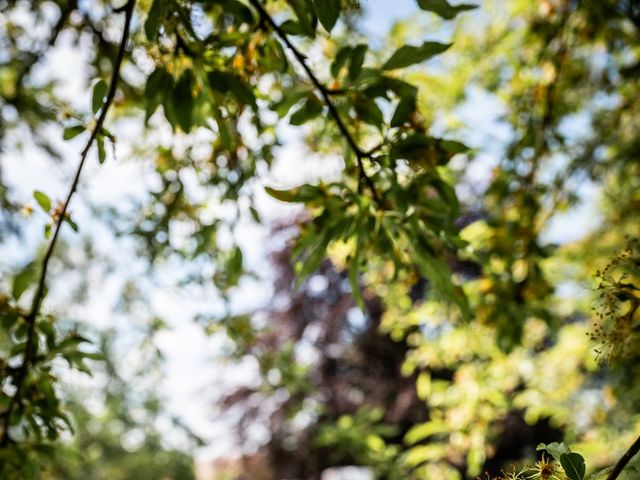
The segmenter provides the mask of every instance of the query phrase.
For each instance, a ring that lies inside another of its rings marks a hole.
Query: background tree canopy
[[[207,393],[209,404],[235,433],[232,457],[216,463],[212,478],[317,479],[334,467],[361,466],[377,479],[606,479],[640,479],[640,135],[640,7],[636,1],[488,0],[479,5],[439,0],[405,0],[376,14],[405,9],[409,15],[386,32],[367,29],[367,10],[375,0],[244,0],[0,1],[0,252],[0,477],[5,478],[194,478],[193,448],[211,443],[179,415],[173,415],[161,388],[167,344],[195,349],[175,333],[183,321],[205,333],[226,379]],[[190,397],[198,372],[182,380]],[[242,371],[246,381],[229,381]]]

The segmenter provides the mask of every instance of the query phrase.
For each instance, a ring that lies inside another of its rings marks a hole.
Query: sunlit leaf
[[[69,140],[77,136],[82,133],[87,129],[84,125],[75,125],[65,128],[63,132],[63,139],[65,140]]]
[[[92,110],[95,114],[102,107],[105,97],[107,93],[107,88],[108,88],[107,84],[104,80],[100,80],[93,86],[92,97]]]
[[[35,269],[30,265],[21,271],[13,278],[12,287],[12,295],[15,300],[19,300],[22,295],[29,287],[32,283],[35,276]]]
[[[40,191],[34,191],[33,195],[35,200],[42,209],[44,212],[49,213],[51,209],[52,205],[50,198],[44,193]]]
[[[305,202],[316,199],[319,197],[324,196],[324,191],[320,188],[316,186],[305,184],[290,190],[277,190],[269,187],[265,187],[265,191],[272,197],[284,202]]]

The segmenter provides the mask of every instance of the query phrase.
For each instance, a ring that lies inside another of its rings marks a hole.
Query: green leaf
[[[445,422],[439,421],[429,421],[425,423],[415,425],[407,432],[404,438],[405,444],[412,445],[417,443],[434,434],[445,433],[449,431],[449,428]],[[426,373],[424,372],[419,375],[423,378],[422,375]]]
[[[277,190],[269,187],[265,187],[265,191],[271,196],[276,199],[285,202],[308,202],[324,196],[324,190],[314,185],[305,184],[289,190]]]
[[[239,279],[242,272],[243,259],[243,255],[241,249],[236,246],[233,250],[226,265],[226,274],[229,280],[229,286],[235,286]]]
[[[230,91],[236,98],[239,102],[246,105],[250,105],[254,110],[257,109],[256,98],[251,87],[240,77],[234,75],[230,84]]]
[[[420,133],[414,133],[396,142],[392,147],[390,153],[392,158],[397,159],[409,159],[417,156],[421,156],[425,150],[431,146],[430,138],[424,134]]]
[[[186,133],[190,131],[193,125],[193,111],[194,105],[193,92],[194,77],[191,70],[186,70],[181,76],[175,86],[172,99],[173,107],[173,112],[179,127]]]
[[[345,64],[350,57],[351,56],[352,48],[351,46],[345,46],[338,50],[335,58],[330,67],[331,73],[333,77],[338,77],[341,69]]]
[[[367,45],[361,44],[353,48],[350,53],[349,76],[348,74],[350,80],[353,81],[360,75],[364,61],[367,50]]]
[[[362,312],[366,311],[365,303],[360,288],[359,281],[359,277],[361,258],[362,249],[361,247],[363,235],[369,234],[366,232],[361,232],[362,222],[358,222],[359,224],[358,232],[360,233],[357,237],[356,244],[353,256],[351,259],[348,270],[348,279],[353,298]]]
[[[237,19],[241,23],[252,24],[254,20],[253,14],[251,10],[245,5],[241,2],[236,0],[226,0],[224,3],[224,11],[225,15],[231,15]]]
[[[477,8],[477,5],[463,4],[453,6],[446,0],[417,0],[419,7],[424,10],[432,12],[447,20],[451,20],[458,14],[462,12]]]
[[[586,471],[586,467],[584,459],[580,454],[576,453],[565,453],[560,456],[560,462],[567,476],[571,480],[583,480]]]
[[[407,67],[414,64],[423,62],[447,50],[452,45],[428,41],[419,46],[406,45],[398,49],[387,61],[383,66],[381,70],[390,70]]]
[[[154,0],[148,13],[147,18],[144,24],[144,29],[146,37],[151,41],[155,41],[158,35],[160,20],[164,13],[164,9],[163,0]]]
[[[311,119],[319,116],[323,109],[323,103],[313,94],[308,96],[303,105],[291,115],[290,122],[291,125],[299,126],[305,123]]]
[[[316,28],[317,18],[311,0],[287,0],[287,2],[295,12],[299,24],[305,34],[310,37],[314,37]]]
[[[548,452],[556,461],[559,461],[562,455],[571,453],[571,449],[563,443],[553,442],[549,444],[540,443],[535,450],[541,451],[539,450],[544,450]]]
[[[419,261],[418,266],[431,283],[436,291],[448,301],[458,306],[462,314],[465,319],[470,319],[472,315],[467,299],[461,288],[453,283],[452,273],[447,263],[433,253],[433,249],[425,239],[423,233],[416,230],[406,232],[407,238],[412,239],[414,251]]]
[[[212,71],[207,74],[209,85],[212,89],[223,94],[229,92],[230,88],[231,77],[228,73],[220,71]]]
[[[96,142],[98,151],[98,159],[100,164],[103,164],[106,159],[106,152],[104,144],[104,136],[100,135],[96,138]]]
[[[227,120],[223,117],[221,113],[218,109],[214,109],[213,114],[217,124],[219,137],[222,143],[226,148],[230,150],[234,148],[233,144],[233,140]]]
[[[211,88],[223,94],[229,92],[234,96],[239,103],[252,106],[255,110],[257,107],[256,98],[251,87],[247,84],[245,80],[239,76],[234,74],[222,71],[214,71],[209,73],[207,77]]]
[[[391,127],[396,127],[400,126],[410,119],[412,114],[416,111],[416,100],[415,96],[409,96],[400,100],[392,117],[390,124]]]
[[[256,208],[252,206],[250,206],[249,209],[251,215],[253,219],[256,223],[261,223],[261,220],[260,215]]]
[[[31,284],[34,278],[35,274],[35,270],[30,264],[20,272],[13,278],[12,287],[12,294],[13,298],[17,301],[27,289]]]
[[[78,125],[80,124],[76,125],[70,126],[64,129],[63,134],[63,139],[65,140],[69,140],[77,136],[85,131],[86,129],[84,125]]]
[[[427,371],[422,371],[418,376],[416,380],[416,391],[419,399],[425,401],[426,401],[431,393],[432,387],[432,381],[430,373]],[[405,437],[405,441],[407,441],[407,437]]]
[[[320,22],[326,30],[330,33],[339,18],[341,6],[341,0],[314,0],[314,5],[316,14]]]
[[[163,103],[163,98],[168,97],[173,90],[173,78],[164,68],[159,67],[150,74],[145,85],[145,124],[156,110],[158,106]]]
[[[287,115],[287,114],[292,107],[302,99],[310,94],[309,90],[305,88],[301,90],[299,89],[288,89],[284,90],[282,94],[282,98],[271,106],[272,110],[276,112],[280,118],[282,118]]]
[[[51,209],[52,205],[50,198],[44,193],[40,191],[34,191],[33,196],[36,201],[41,208],[42,208],[44,212],[48,213]]]
[[[383,113],[373,99],[366,97],[360,97],[354,104],[355,111],[360,119],[361,120],[376,127],[381,128],[384,123]]]
[[[92,110],[95,115],[102,106],[107,92],[107,88],[108,88],[107,84],[104,80],[100,80],[93,86],[92,99]]]
[[[57,345],[56,350],[62,352],[62,351],[77,352],[77,346],[83,343],[90,343],[92,342],[88,339],[79,335],[74,335],[64,339]]]
[[[65,216],[64,219],[65,222],[71,227],[74,232],[78,232],[79,229],[77,224],[72,220],[70,216]]]
[[[466,153],[471,149],[464,144],[458,141],[452,140],[439,140],[439,146],[447,152],[453,154]]]
[[[262,57],[261,55],[258,60],[266,69],[283,73],[287,71],[288,65],[288,61],[284,50],[279,41],[271,38],[270,38],[265,41]]]
[[[300,23],[290,19],[288,19],[280,25],[281,30],[287,34],[295,36],[298,35],[304,35],[305,33]]]

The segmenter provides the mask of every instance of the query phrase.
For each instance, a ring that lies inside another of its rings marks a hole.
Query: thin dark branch
[[[367,174],[364,167],[364,159],[371,158],[371,155],[361,149],[349,131],[346,125],[340,116],[336,107],[331,99],[332,91],[328,89],[322,84],[311,69],[306,62],[306,57],[292,44],[287,35],[273,19],[259,0],[250,0],[250,2],[259,13],[261,23],[268,24],[291,52],[305,71],[312,83],[318,91],[323,99],[341,134],[345,139],[354,153],[357,161],[359,179],[358,186],[360,191],[362,180],[364,180],[371,191],[373,196],[377,203],[380,203],[377,191],[372,180]]]
[[[625,467],[634,456],[640,452],[640,437],[638,437],[632,445],[618,461],[608,476],[606,480],[613,480],[617,479],[622,472]]]
[[[61,229],[66,217],[71,200],[77,189],[83,168],[92,145],[103,128],[106,117],[115,97],[121,67],[124,57],[134,9],[135,0],[128,0],[122,9],[125,14],[125,21],[120,44],[113,68],[109,89],[99,115],[88,139],[80,155],[80,160],[64,204],[59,211],[52,237],[44,256],[37,286],[29,313],[25,318],[27,329],[24,357],[14,381],[16,389],[6,409],[2,414],[3,418],[3,430],[0,442],[0,448],[5,447],[9,441],[9,430],[11,414],[13,410],[19,402],[27,375],[34,358],[35,352],[34,345],[36,337],[36,322],[45,293],[46,287],[46,279],[49,263],[56,245]]]

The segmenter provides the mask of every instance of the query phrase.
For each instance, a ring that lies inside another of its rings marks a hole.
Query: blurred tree
[[[167,447],[157,423],[163,411],[163,403],[157,391],[140,388],[144,381],[161,366],[153,364],[159,361],[143,361],[144,368],[126,381],[118,371],[120,367],[115,363],[114,338],[111,333],[102,336],[101,351],[105,354],[104,369],[106,384],[97,395],[83,387],[68,392],[67,404],[74,422],[74,434],[71,442],[63,444],[52,461],[44,463],[44,470],[38,477],[45,479],[95,479],[124,480],[133,478],[140,479],[195,480],[193,458],[182,451]],[[193,441],[201,441],[179,423],[176,428]],[[93,398],[94,402],[88,402],[87,398]]]
[[[87,347],[88,341],[49,312],[47,293],[57,283],[48,272],[62,228],[78,229],[78,216],[69,209],[94,149],[100,165],[108,160],[121,132],[130,132],[129,157],[150,160],[154,183],[129,209],[102,212],[115,233],[133,239],[152,279],[161,265],[170,266],[178,288],[213,284],[229,306],[242,281],[252,275],[239,245],[238,225],[249,218],[260,224],[264,190],[276,200],[304,205],[308,216],[297,223],[290,268],[279,258],[275,302],[264,318],[240,312],[212,320],[235,342],[238,355],[252,355],[259,363],[262,386],[229,394],[227,403],[270,425],[271,436],[262,450],[276,475],[316,477],[327,466],[353,463],[370,466],[381,478],[466,478],[535,459],[537,444],[563,438],[588,459],[557,443],[539,446],[551,456],[509,477],[584,479],[586,471],[612,464],[631,443],[633,447],[607,475],[633,477],[639,432],[637,375],[638,283],[636,240],[639,236],[638,43],[640,13],[634,1],[486,1],[481,10],[443,0],[416,0],[416,15],[395,27],[380,49],[358,30],[359,2],[332,0],[216,0],[201,3],[186,0],[1,2],[0,139],[4,151],[25,152],[26,137],[54,159],[62,158],[51,128],[81,151],[66,197],[58,201],[39,188],[32,193],[48,245],[24,264],[8,261],[0,304],[0,473],[35,476],[72,422],[60,391],[60,363],[89,373],[88,360],[101,358]],[[287,189],[261,187],[271,170],[287,124],[304,132],[306,152],[340,158],[339,173]],[[61,94],[55,77],[37,72],[64,37],[87,55],[86,98]],[[571,218],[559,215],[586,200],[585,185],[600,193],[592,232],[558,246],[549,241],[554,222],[572,231]],[[480,91],[504,112],[493,124],[507,131],[507,142],[473,140],[486,126],[483,118],[467,126],[456,117]],[[22,200],[0,185],[1,222],[23,227],[14,214]],[[106,430],[99,440],[114,446],[102,460],[119,458],[123,445]],[[137,470],[147,455],[146,448],[125,458]],[[454,45],[423,37],[425,31],[454,37]],[[106,405],[125,401],[120,382]],[[602,294],[594,315],[590,290],[599,285]],[[493,168],[482,182],[470,172]],[[145,438],[154,449],[159,439],[153,430]],[[593,340],[607,366],[595,361]],[[301,290],[291,294],[294,273]],[[112,110],[121,122],[106,121]],[[418,66],[435,57],[427,69]]]
[[[444,433],[448,427],[426,429],[420,427],[429,417],[429,388],[433,382],[451,381],[464,364],[458,361],[441,368],[432,368],[428,375],[406,372],[406,356],[412,349],[406,339],[393,340],[389,334],[379,332],[384,314],[381,299],[369,294],[366,299],[367,312],[364,316],[354,303],[348,286],[347,273],[326,262],[295,290],[296,277],[289,262],[290,252],[286,249],[273,255],[276,283],[271,310],[256,312],[252,325],[264,325],[238,330],[235,323],[253,321],[247,316],[226,319],[236,344],[235,357],[255,359],[260,366],[261,382],[251,387],[242,387],[224,397],[220,405],[232,415],[241,411],[242,417],[237,425],[240,445],[250,443],[251,432],[258,425],[265,425],[270,433],[268,441],[256,451],[262,466],[274,479],[287,478],[316,479],[329,467],[356,465],[371,467],[378,478],[414,478],[405,464],[405,442],[411,443],[430,434]],[[496,472],[510,461],[528,457],[541,441],[562,440],[562,430],[551,428],[547,418],[541,418],[531,424],[526,423],[521,408],[509,412],[495,423],[494,455],[483,467]],[[427,285],[424,279],[414,278],[405,300],[412,310],[420,307]],[[441,465],[431,466],[464,474],[467,465],[461,459],[445,458]],[[474,271],[474,264],[457,265],[454,270]],[[419,324],[410,329],[413,336],[422,334]],[[237,478],[250,478],[250,474],[239,471]],[[246,459],[256,458],[256,452],[249,452]],[[496,385],[488,384],[484,388],[493,391]]]

